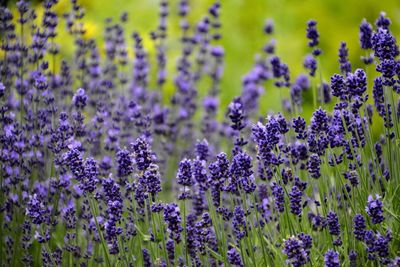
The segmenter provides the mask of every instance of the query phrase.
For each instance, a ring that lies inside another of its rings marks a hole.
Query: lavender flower
[[[154,196],[162,190],[161,187],[161,179],[159,171],[159,167],[155,164],[151,163],[148,168],[144,172],[142,180],[146,187],[147,187],[147,191]]]
[[[133,173],[133,161],[131,157],[131,155],[129,151],[125,149],[120,149],[117,153],[116,155],[117,159],[117,173],[119,177],[124,177],[128,176]]]
[[[339,253],[333,250],[329,249],[324,255],[324,266],[327,267],[338,267],[340,266]]]
[[[174,203],[171,203],[164,206],[164,220],[167,225],[167,228],[169,233],[169,237],[178,243],[181,241],[181,233],[183,230],[181,223],[180,210],[178,206]]]
[[[284,204],[285,200],[284,199],[284,192],[283,188],[279,185],[275,183],[273,183],[271,187],[272,189],[272,193],[275,199],[275,206],[278,211],[278,212],[283,213],[285,205]]]
[[[256,186],[254,182],[252,167],[252,159],[249,155],[244,152],[240,152],[234,156],[230,170],[231,176],[227,190],[231,192],[238,192],[239,188],[244,190],[247,193],[251,193],[255,191]]]
[[[348,50],[345,42],[341,42],[341,43],[338,54],[339,58],[340,69],[343,75],[345,75],[350,72],[351,72],[351,64],[348,60]]]
[[[92,158],[88,158],[85,160],[84,167],[84,178],[81,183],[80,186],[84,192],[85,191],[92,193],[96,188],[96,186],[98,182],[98,177],[99,173],[98,166],[97,162]]]
[[[302,210],[302,206],[301,202],[302,198],[302,193],[298,188],[297,186],[293,186],[292,189],[293,190],[289,193],[290,207],[292,213],[298,216],[301,216]]]
[[[236,206],[234,211],[232,224],[233,226],[235,235],[238,242],[239,243],[241,239],[245,237],[247,235],[246,224],[246,219],[244,210],[239,206]]]
[[[202,141],[197,141],[196,144],[196,151],[197,157],[201,160],[207,161],[207,160],[209,156],[210,150],[209,145],[207,141],[208,140],[203,139]]]
[[[372,48],[372,42],[371,44],[372,34],[372,27],[364,18],[360,25],[359,29],[360,29],[359,37],[360,43],[362,49],[368,49]]]
[[[340,228],[339,219],[336,213],[335,213],[331,211],[327,214],[327,220],[329,231],[330,234],[338,237],[333,243],[335,244],[333,245],[340,245],[342,244],[340,236],[341,232]]]
[[[33,194],[35,195],[29,197],[29,202],[28,200],[26,211],[26,215],[31,219],[34,224],[38,225],[46,221],[46,216],[48,212],[43,204],[38,197],[37,194]]]
[[[110,246],[110,254],[118,254],[119,250],[117,242],[117,236],[122,233],[122,229],[116,225],[120,222],[122,217],[123,203],[122,196],[120,192],[119,186],[115,183],[111,176],[102,181],[103,189],[107,206],[107,210],[108,218],[107,222],[105,223],[106,239]]]
[[[88,98],[84,89],[80,88],[76,91],[76,93],[73,97],[72,101],[74,105],[77,109],[82,109],[86,106]]]
[[[317,179],[321,177],[320,168],[321,162],[320,157],[316,154],[311,154],[307,163],[307,168],[311,176],[312,177]]]
[[[372,195],[369,195],[368,198],[367,206],[366,207],[366,211],[368,215],[371,219],[373,224],[378,224],[384,221],[383,210],[383,203],[379,200],[380,198],[379,194],[378,196],[377,194],[375,200]]]
[[[191,161],[187,159],[183,159],[179,164],[179,167],[177,175],[177,183],[183,186],[191,186],[194,184],[193,180],[192,167],[192,163]]]
[[[385,12],[381,12],[379,17],[378,18],[375,22],[376,27],[388,30],[391,23],[390,19],[386,17],[386,13]]]
[[[307,23],[307,37],[310,41],[308,42],[308,46],[310,47],[314,47],[318,45],[319,43],[319,34],[316,27],[317,23],[315,20],[309,20]]]
[[[296,138],[300,139],[304,139],[307,137],[306,128],[306,123],[305,119],[299,116],[299,117],[293,119],[293,125],[292,123],[295,133],[297,134]]]
[[[316,72],[317,66],[317,62],[313,56],[311,55],[307,55],[304,60],[303,65],[306,70],[309,70],[309,75],[313,77],[314,77]]]
[[[153,161],[153,157],[149,145],[145,139],[143,138],[139,138],[133,143],[132,144],[132,148],[134,157],[138,170],[143,171],[148,168]]]
[[[364,217],[360,214],[356,214],[353,219],[354,234],[357,240],[363,241],[364,239],[365,234],[366,224]]]
[[[232,125],[231,124],[232,129],[236,130],[237,131],[241,131],[245,126],[245,120],[243,106],[240,98],[235,98],[231,103],[229,106],[229,118],[231,119]]]
[[[345,81],[343,77],[344,76],[342,76],[338,74],[334,74],[331,78],[331,85],[332,95],[341,99],[342,100],[346,99],[347,95],[347,89]]]
[[[235,248],[232,248],[227,251],[227,259],[229,263],[235,266],[239,266],[240,267],[244,266],[242,260],[242,259],[239,253]]]
[[[296,237],[291,237],[284,241],[284,244],[283,253],[287,255],[288,258],[287,263],[289,263],[296,267],[304,266],[308,262],[310,261],[309,254],[309,248],[307,243],[303,242],[300,238]]]
[[[396,57],[399,53],[399,49],[397,44],[396,43],[396,39],[386,30],[382,28],[379,28],[377,32],[373,34],[372,39],[372,48],[374,51],[374,55],[382,61],[386,59],[392,59]]]
[[[349,257],[350,267],[356,267],[357,265],[357,256],[358,256],[356,252],[352,250],[351,252],[350,250]]]

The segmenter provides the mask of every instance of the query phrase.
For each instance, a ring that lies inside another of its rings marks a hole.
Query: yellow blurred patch
[[[82,36],[86,39],[89,39],[98,37],[99,36],[95,36],[99,33],[99,28],[98,24],[92,21],[85,20],[84,26],[85,32],[84,36]]]
[[[70,4],[70,0],[59,0],[59,1],[54,7],[54,11],[58,14],[62,14],[66,12],[68,9],[69,11]]]

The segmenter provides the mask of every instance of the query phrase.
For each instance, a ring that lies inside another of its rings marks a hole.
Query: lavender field
[[[122,13],[118,20],[107,19],[93,38],[87,36],[84,7],[76,0],[60,15],[56,11],[58,0],[43,0],[40,16],[30,2],[20,0],[15,9],[0,7],[0,260],[1,266],[262,266],[309,266],[313,267],[400,266],[400,52],[391,18],[378,10],[374,21],[360,20],[358,40],[360,65],[350,62],[347,42],[338,43],[337,57],[329,63],[319,41],[327,32],[319,31],[318,21],[310,18],[304,27],[302,40],[308,48],[301,63],[303,74],[293,75],[290,66],[276,52],[278,44],[274,38],[277,25],[269,18],[260,30],[266,42],[254,57],[254,63],[237,86],[242,92],[232,97],[229,105],[221,104],[221,92],[236,91],[223,85],[224,73],[226,51],[221,43],[223,39],[221,17],[225,3],[216,0],[194,24],[189,17],[192,9],[188,0],[171,1],[160,0],[156,29],[149,33],[128,30],[130,21],[129,13]],[[261,112],[263,97],[278,91],[268,101],[281,104],[281,110]],[[324,65],[338,66],[338,73],[322,74]],[[171,16],[178,19],[178,32],[169,30]],[[178,57],[168,53],[171,42],[179,52]],[[152,49],[144,45],[144,35],[150,36]],[[172,97],[165,93],[171,85],[173,89]],[[70,38],[61,41],[59,35]]]

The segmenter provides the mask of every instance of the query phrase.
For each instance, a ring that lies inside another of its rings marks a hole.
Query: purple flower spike
[[[324,258],[324,267],[338,267],[340,266],[339,253],[333,250],[330,249],[325,253]]]
[[[373,224],[378,224],[384,221],[383,210],[383,203],[379,200],[380,198],[379,194],[378,196],[377,194],[375,200],[372,195],[369,195],[368,198],[367,206],[366,207],[366,211],[368,215],[371,219]]]

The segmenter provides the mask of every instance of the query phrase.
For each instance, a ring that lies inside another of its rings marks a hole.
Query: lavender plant
[[[0,64],[0,163],[0,260],[2,266],[277,266],[400,266],[400,166],[400,73],[399,48],[389,20],[382,12],[373,26],[364,19],[360,25],[360,45],[368,55],[362,57],[364,65],[354,70],[346,43],[341,42],[338,54],[338,73],[324,81],[319,64],[323,54],[319,46],[320,34],[315,20],[308,21],[305,41],[312,50],[303,61],[305,73],[292,80],[289,68],[275,53],[274,24],[268,19],[263,30],[267,38],[251,70],[243,77],[241,94],[233,99],[228,108],[219,105],[224,60],[224,49],[219,45],[221,4],[217,0],[197,23],[191,24],[188,18],[190,7],[187,0],[180,0],[177,8],[180,19],[180,36],[169,36],[167,19],[173,9],[167,0],[160,0],[159,25],[150,35],[156,49],[155,55],[150,54],[144,45],[141,33],[133,32],[131,41],[126,39],[125,25],[130,20],[125,12],[118,21],[106,20],[103,43],[85,37],[84,10],[76,0],[71,0],[71,10],[60,16],[54,11],[58,0],[47,0],[43,2],[44,13],[40,20],[28,2],[22,0],[17,3],[17,14],[4,7],[0,8],[1,59]],[[260,97],[268,85],[281,91],[282,113],[259,114]],[[56,37],[60,31],[68,32],[74,40],[73,59],[61,53]],[[178,39],[181,50],[175,72],[168,69],[169,56],[166,42],[170,38]],[[313,92],[315,110],[311,118],[304,118],[302,110],[303,96],[309,90]],[[175,87],[174,95],[166,102],[162,92],[169,82]],[[65,29],[58,25],[65,21]],[[224,111],[226,117],[218,119]]]

